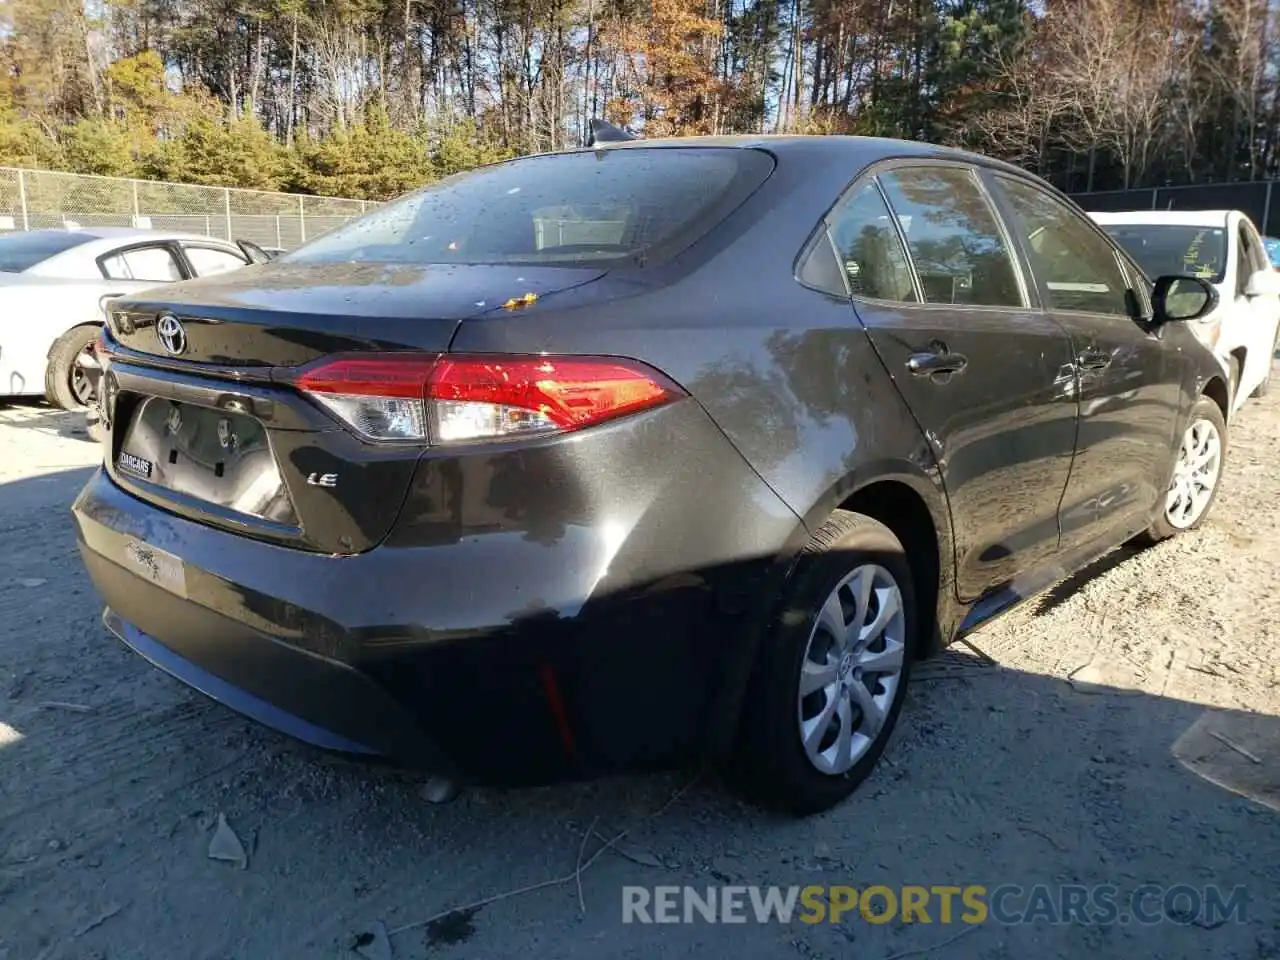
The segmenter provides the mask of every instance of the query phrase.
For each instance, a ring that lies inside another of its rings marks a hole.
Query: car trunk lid
[[[123,347],[142,356],[227,368],[294,367],[333,352],[382,349],[446,350],[462,319],[532,297],[537,299],[593,280],[604,274],[600,269],[525,266],[356,263],[293,264],[285,262],[247,268],[224,275],[154,289],[130,297],[112,310],[111,332]],[[178,338],[161,336],[160,325],[168,317],[180,324]]]
[[[371,443],[355,435],[292,385],[299,368],[327,354],[381,351],[445,352],[464,318],[585,284],[604,274],[600,269],[359,264],[271,265],[158,289],[118,301],[111,313],[102,395],[111,477],[133,494],[193,520],[303,549],[346,555],[368,549],[384,538],[399,512],[424,445]]]

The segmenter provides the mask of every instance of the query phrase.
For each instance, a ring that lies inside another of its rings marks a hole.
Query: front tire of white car
[[[91,347],[98,334],[99,326],[86,324],[72,328],[56,342],[50,352],[45,374],[45,397],[51,403],[65,410],[78,411],[85,409],[92,400],[92,383],[83,367],[86,358],[91,356]]]

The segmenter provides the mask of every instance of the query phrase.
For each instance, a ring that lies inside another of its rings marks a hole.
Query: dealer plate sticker
[[[122,451],[117,458],[117,467],[129,473],[145,479],[151,479],[153,465],[149,460]]]
[[[185,565],[180,558],[140,541],[130,538],[125,543],[125,554],[131,568],[136,573],[153,583],[185,599],[186,595]]]

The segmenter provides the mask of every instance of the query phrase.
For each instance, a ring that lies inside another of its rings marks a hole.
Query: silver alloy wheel
[[[93,399],[93,385],[88,370],[96,370],[100,368],[93,346],[92,342],[80,351],[73,362],[68,379],[70,389],[73,396],[82,406],[89,406]]]
[[[870,748],[882,730],[897,692],[905,659],[905,619],[901,591],[891,572],[881,566],[869,564],[856,567],[827,596],[811,630],[800,671],[798,714],[800,738],[809,761],[823,774],[840,775],[852,768]]]
[[[1173,528],[1185,529],[1193,525],[1203,514],[1211,499],[1219,477],[1221,463],[1222,443],[1217,427],[1210,420],[1202,418],[1194,421],[1184,433],[1170,486],[1166,498],[1166,519]]]

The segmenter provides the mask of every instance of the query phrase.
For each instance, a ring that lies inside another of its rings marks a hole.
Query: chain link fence
[[[186,232],[232,240],[247,240],[267,248],[291,249],[358,216],[377,204],[369,201],[261,191],[0,167],[0,232],[63,227],[129,226]]]
[[[1237,209],[1246,213],[1264,235],[1280,236],[1280,191],[1273,190],[1277,180],[1175,186],[1071,194],[1072,198],[1087,211],[1110,212],[1149,210],[1202,210]]]

